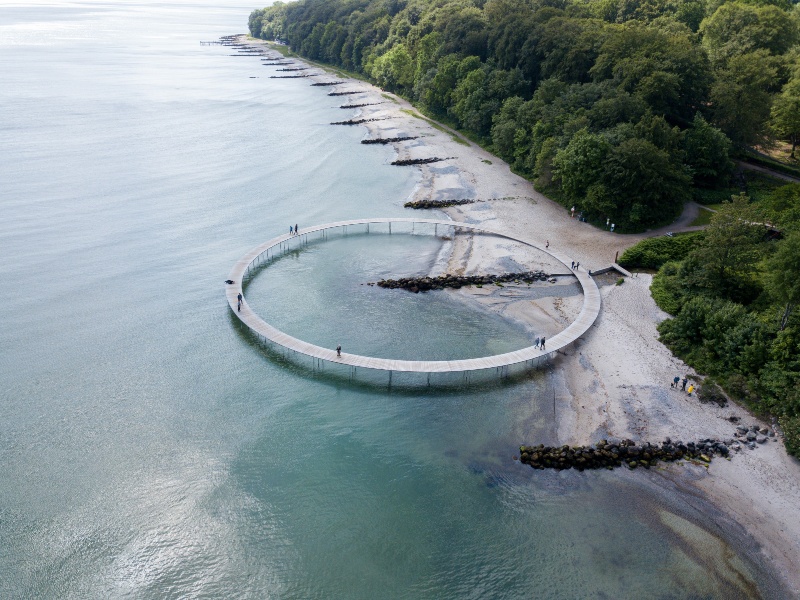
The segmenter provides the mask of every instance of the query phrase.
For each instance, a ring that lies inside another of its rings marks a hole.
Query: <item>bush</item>
[[[661,310],[673,315],[678,313],[683,303],[683,299],[684,295],[681,286],[681,281],[678,271],[679,263],[675,262],[666,262],[652,280],[650,289],[652,297]]]
[[[627,249],[620,258],[619,263],[622,267],[629,268],[658,269],[667,262],[683,260],[700,240],[702,233],[698,232],[673,236],[673,237],[664,236],[646,239]]]
[[[784,416],[779,418],[779,423],[785,437],[785,445],[788,453],[794,456],[800,457],[800,417],[796,416]]]
[[[721,407],[725,407],[727,404],[727,398],[723,390],[711,378],[707,378],[699,388],[697,392],[698,399],[703,403],[713,402],[717,404]]]

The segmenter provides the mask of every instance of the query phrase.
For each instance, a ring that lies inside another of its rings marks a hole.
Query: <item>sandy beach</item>
[[[590,444],[611,436],[658,443],[667,437],[689,441],[710,437],[733,439],[736,424],[763,424],[745,409],[730,402],[725,408],[701,402],[669,386],[674,376],[697,375],[658,341],[657,324],[669,316],[656,306],[648,290],[653,276],[641,273],[616,286],[618,274],[597,277],[603,302],[598,320],[579,341],[551,360],[556,380],[562,382],[554,440],[519,440],[523,443]],[[394,143],[398,159],[447,158],[441,161],[407,168],[420,168],[422,176],[411,200],[475,199],[480,202],[445,209],[452,219],[503,229],[574,258],[583,269],[595,270],[610,266],[617,254],[641,239],[664,231],[630,235],[612,234],[572,218],[566,209],[535,191],[531,183],[512,173],[506,163],[444,127],[434,126],[405,101],[363,82],[350,80],[338,86],[321,89],[357,92],[337,99],[343,104],[372,104],[343,114],[343,118],[377,119],[364,124],[369,138],[413,137],[417,139]],[[660,467],[658,472],[680,489],[691,489],[740,525],[759,547],[764,557],[773,564],[794,596],[800,598],[800,463],[786,454],[783,444],[774,437],[752,450],[745,447],[727,460],[718,457],[707,467],[690,464],[672,464]],[[463,289],[456,292],[466,301],[477,301],[534,331],[549,336],[565,328],[581,308],[580,288],[559,277],[558,283],[545,286],[506,286],[501,289]],[[490,273],[529,267],[562,272],[563,267],[540,253],[487,236],[456,235],[447,270],[456,274]],[[317,69],[318,76],[303,82],[342,80]],[[687,223],[685,219],[671,228],[677,230]]]

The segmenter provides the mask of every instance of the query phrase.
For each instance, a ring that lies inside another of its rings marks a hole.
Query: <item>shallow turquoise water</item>
[[[326,125],[343,117],[339,100],[298,80],[270,80],[256,58],[232,58],[224,47],[200,47],[197,41],[244,30],[250,5],[128,2],[0,4],[0,277],[0,409],[0,597],[486,598],[735,598],[770,593],[769,575],[752,563],[739,566],[758,582],[745,590],[723,581],[733,567],[681,544],[654,515],[668,509],[697,521],[693,501],[658,494],[655,474],[617,472],[593,474],[534,472],[511,460],[519,442],[553,442],[553,381],[547,369],[504,382],[449,380],[430,388],[408,379],[389,389],[379,375],[350,380],[347,372],[310,370],[303,362],[259,346],[226,308],[222,280],[243,252],[294,224],[306,225],[350,218],[407,214],[401,206],[416,184],[415,170],[390,167],[391,149],[359,145],[363,130]],[[414,295],[362,286],[388,273],[424,272],[435,260],[440,245],[429,236],[342,237],[283,258],[253,278],[247,298],[276,324],[313,342],[384,356],[436,358],[478,356],[523,346],[527,336],[512,326],[439,295]],[[714,535],[736,536],[714,525],[703,525]],[[735,543],[732,557],[750,549]]]

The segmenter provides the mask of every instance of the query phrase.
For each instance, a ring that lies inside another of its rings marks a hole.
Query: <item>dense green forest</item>
[[[298,54],[357,73],[414,102],[423,111],[459,128],[509,162],[515,171],[533,180],[538,188],[566,206],[574,205],[592,221],[604,224],[609,217],[621,231],[641,230],[673,220],[690,197],[718,205],[709,227],[700,234],[645,240],[621,257],[628,265],[659,269],[651,288],[658,305],[675,317],[660,324],[661,340],[700,372],[709,375],[702,388],[711,396],[718,385],[762,414],[779,416],[790,452],[800,455],[800,192],[800,185],[759,185],[735,174],[731,157],[784,139],[794,147],[800,134],[800,11],[788,0],[316,0],[301,0],[252,12],[249,24],[253,36],[286,42]]]
[[[733,168],[730,153],[767,144],[775,135],[794,142],[800,131],[800,61],[798,11],[786,0],[424,0],[301,0],[254,11],[248,20],[251,35],[283,41],[301,55],[355,72],[415,102],[422,110],[469,133],[556,200],[580,208],[590,221],[605,223],[609,217],[620,231],[634,231],[669,222],[681,212],[684,201],[711,189],[728,189]]]

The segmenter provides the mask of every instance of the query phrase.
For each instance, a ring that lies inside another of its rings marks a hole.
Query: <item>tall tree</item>
[[[725,67],[718,71],[716,80],[710,89],[711,109],[715,124],[737,145],[756,145],[764,142],[769,136],[768,122],[770,115],[772,95],[771,91],[777,80],[778,71],[775,59],[763,50],[737,56],[730,59]]]
[[[713,216],[701,244],[689,257],[695,267],[689,283],[706,290],[712,295],[738,301],[746,300],[753,292],[753,279],[757,264],[761,258],[759,243],[763,238],[764,226],[756,223],[756,213],[747,196],[741,194],[732,198],[731,202],[725,203]]]
[[[767,263],[766,290],[779,301],[782,307],[779,320],[779,330],[783,331],[789,322],[793,312],[800,301],[800,261],[800,231],[793,231],[785,239],[779,242],[777,250]]]
[[[791,157],[794,158],[797,144],[800,137],[800,79],[792,79],[775,99],[771,111],[771,121],[773,128],[779,136],[791,142]]]

